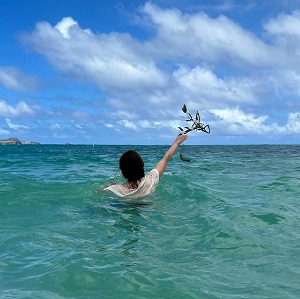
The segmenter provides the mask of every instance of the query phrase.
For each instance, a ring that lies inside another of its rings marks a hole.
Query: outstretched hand
[[[184,134],[180,135],[179,134],[174,142],[175,143],[177,143],[179,145],[185,141],[186,139],[187,141],[188,136]]]

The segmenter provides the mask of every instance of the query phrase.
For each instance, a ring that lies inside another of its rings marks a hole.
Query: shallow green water
[[[300,182],[300,146],[186,146],[184,154],[192,159],[191,163],[183,163],[177,154],[172,160],[155,193],[146,199],[147,205],[126,205],[116,198],[98,191],[99,187],[114,179],[123,181],[117,169],[118,156],[129,147],[123,146],[104,146],[22,145],[18,146],[0,146],[0,298],[300,298],[300,210],[299,206]],[[145,160],[146,170],[151,170],[168,147],[160,146],[135,146]]]

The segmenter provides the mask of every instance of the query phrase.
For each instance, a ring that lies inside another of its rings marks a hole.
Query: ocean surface
[[[101,187],[112,181],[123,182],[118,167],[118,158],[126,150],[132,148],[138,151],[144,159],[146,171],[151,171],[169,146],[33,145],[0,145],[0,298],[88,298],[229,298],[300,298],[300,146],[289,145],[233,146],[185,146],[184,155],[192,159],[190,163],[180,161],[178,152],[171,161],[156,191],[148,197],[130,204],[102,191]]]

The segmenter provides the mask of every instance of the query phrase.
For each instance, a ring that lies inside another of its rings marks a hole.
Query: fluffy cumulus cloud
[[[289,113],[288,118],[286,124],[281,126],[276,123],[266,123],[269,118],[267,115],[263,115],[257,116],[252,113],[245,113],[238,107],[231,109],[211,109],[209,112],[213,114],[218,121],[214,122],[215,126],[221,128],[226,128],[227,133],[236,135],[249,134],[265,135],[270,134],[277,135],[296,134],[300,134],[300,112],[293,113]]]
[[[108,130],[138,132],[149,130],[158,130],[173,131],[182,124],[183,115],[180,110],[183,103],[187,103],[191,109],[200,109],[206,120],[225,134],[299,134],[299,112],[300,52],[300,11],[296,10],[289,14],[279,14],[261,24],[261,35],[256,35],[228,17],[223,15],[213,17],[201,11],[187,13],[175,8],[162,8],[148,1],[138,13],[144,28],[153,30],[147,39],[142,41],[127,33],[96,33],[89,29],[83,29],[77,21],[70,17],[64,18],[55,25],[45,22],[38,23],[33,31],[22,35],[22,40],[35,51],[45,56],[55,69],[68,78],[86,82],[96,85],[104,96],[102,116],[106,118],[98,121]],[[22,101],[13,107],[0,100],[0,115],[7,117],[14,117],[23,113],[33,114],[38,110]],[[272,120],[270,108],[274,99],[287,117],[285,123],[280,125]],[[64,127],[54,116],[60,116],[60,111],[53,113],[53,124],[48,126],[52,132],[62,131]],[[85,111],[78,111],[78,116],[71,117],[77,120],[88,121],[92,114]],[[84,131],[82,123],[78,124],[70,123],[69,130]],[[0,83],[13,89],[13,83],[1,76],[0,67]],[[259,111],[256,113],[249,113],[245,111]]]
[[[221,59],[226,59],[239,60],[248,64],[256,66],[263,64],[276,62],[276,58],[268,54],[274,51],[272,47],[262,41],[254,35],[240,27],[237,23],[222,15],[216,18],[212,18],[202,12],[191,14],[184,14],[180,11],[176,9],[162,9],[149,2],[144,6],[143,11],[150,19],[151,24],[155,27],[156,33],[155,39],[149,43],[149,47],[154,51],[158,51],[157,55],[167,55],[176,59],[189,59],[193,61],[218,61]]]
[[[79,79],[94,82],[102,89],[113,88],[124,89],[136,87],[152,87],[164,85],[166,79],[164,75],[150,58],[144,55],[141,45],[128,34],[113,33],[109,34],[94,34],[88,29],[82,29],[74,19],[68,17],[61,20],[56,26],[51,26],[48,22],[38,23],[34,32],[23,36],[23,40],[30,45],[37,51],[46,56],[51,63],[62,73],[77,77]]]
[[[19,69],[12,67],[0,67],[0,84],[9,89],[15,90],[18,91],[32,91],[36,89],[38,85],[38,83],[36,79],[32,76],[26,75],[22,73]]]
[[[293,113],[289,113],[287,123],[285,127],[288,132],[292,134],[300,134],[300,112],[297,112]]]
[[[291,13],[292,14],[287,14],[283,13],[276,17],[271,19],[265,23],[264,27],[268,32],[270,34],[280,36],[285,36],[300,37],[300,10],[296,10]]]
[[[35,105],[32,107],[31,107],[24,101],[22,101],[16,104],[15,106],[7,104],[6,101],[0,99],[0,116],[7,117],[20,117],[33,116],[37,112],[39,108]]]
[[[221,97],[223,102],[240,102],[238,103],[248,102],[252,103],[257,101],[254,91],[256,86],[255,80],[240,78],[233,78],[223,79],[219,78],[209,69],[197,66],[197,67],[190,69],[186,67],[181,67],[176,71],[174,73],[174,77],[178,84],[185,92],[189,94],[191,98],[203,98],[213,100],[217,102]]]

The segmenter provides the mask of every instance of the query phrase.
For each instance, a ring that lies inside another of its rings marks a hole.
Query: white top
[[[136,189],[130,189],[126,188],[121,185],[118,184],[109,186],[104,189],[105,191],[109,191],[120,197],[126,197],[135,198],[142,197],[148,195],[153,192],[156,188],[159,182],[159,173],[157,169],[153,169],[148,173],[146,174],[144,178],[142,178],[140,183]]]

